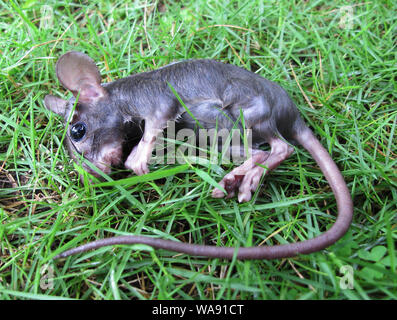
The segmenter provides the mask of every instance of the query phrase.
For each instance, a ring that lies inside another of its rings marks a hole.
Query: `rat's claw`
[[[149,173],[149,171],[147,163],[143,161],[135,161],[137,162],[132,162],[132,164],[126,162],[125,165],[126,168],[132,170],[133,170],[136,175],[141,175]]]
[[[219,183],[220,186],[225,189],[227,193],[226,194],[221,190],[217,188],[214,189],[212,193],[212,197],[217,198],[222,198],[226,196],[226,198],[231,198],[235,195],[235,191],[238,187],[243,177],[243,176],[239,175],[235,175],[231,173],[227,174]]]
[[[238,195],[238,199],[239,203],[247,202],[251,200],[252,197],[251,192],[247,192],[243,193],[240,192]]]
[[[148,168],[147,163],[141,162],[143,163],[138,163],[136,167],[135,165],[132,169],[135,173],[137,175],[143,175],[149,173],[149,169]]]
[[[213,188],[215,189],[212,192],[212,197],[215,198],[223,198],[225,195],[225,193],[221,190],[217,188]]]

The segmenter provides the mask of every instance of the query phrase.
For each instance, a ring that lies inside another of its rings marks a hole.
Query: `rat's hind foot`
[[[247,202],[251,200],[253,194],[258,187],[262,176],[265,172],[266,175],[269,171],[269,170],[273,170],[277,167],[287,158],[292,154],[293,148],[283,141],[279,139],[274,139],[271,143],[271,150],[270,154],[265,161],[262,162],[260,166],[258,165],[253,168],[247,172],[242,181],[239,187],[238,202]]]
[[[279,138],[275,138],[270,141],[271,148],[271,152],[258,151],[249,159],[240,166],[236,168],[224,177],[219,184],[227,191],[227,198],[233,197],[238,188],[238,202],[246,202],[251,200],[252,194],[258,187],[261,178],[266,168],[266,174],[269,170],[273,170],[278,166],[293,152],[293,148]],[[222,198],[226,195],[222,191],[215,187],[211,195],[216,198]]]
[[[242,180],[242,181],[239,187],[238,199],[239,203],[251,201],[252,195],[258,187],[261,178],[265,170],[265,168],[260,166],[255,166],[254,168],[247,172],[247,173]]]
[[[222,197],[230,198],[235,195],[235,191],[239,189],[240,185],[244,179],[245,175],[251,170],[257,166],[256,163],[262,163],[269,157],[270,153],[265,151],[255,150],[251,158],[247,160],[240,166],[234,169],[229,173],[225,175],[225,177],[218,184],[226,190],[227,194],[217,188],[214,189],[212,193],[212,197],[217,198],[224,198]]]

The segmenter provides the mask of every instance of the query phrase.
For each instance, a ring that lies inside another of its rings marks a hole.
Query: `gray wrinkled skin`
[[[240,107],[243,111],[246,126],[255,132],[255,144],[262,144],[275,135],[280,135],[289,140],[293,140],[293,134],[301,129],[304,125],[300,119],[298,111],[286,92],[278,85],[258,75],[238,67],[211,60],[189,60],[170,65],[157,70],[134,75],[109,83],[105,87],[111,98],[101,103],[101,109],[107,121],[116,121],[106,111],[118,110],[120,120],[152,118],[154,122],[162,123],[171,119],[175,119],[179,116],[188,123],[194,121],[180,104],[170,89],[167,83],[172,86],[195,117],[207,128],[214,128],[217,120],[220,128],[231,128],[233,124],[224,114],[234,121],[240,117]]]

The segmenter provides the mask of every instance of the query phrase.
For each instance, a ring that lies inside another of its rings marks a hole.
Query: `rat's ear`
[[[55,113],[64,117],[68,101],[62,99],[52,95],[46,95],[44,99],[44,104],[46,108]]]
[[[60,57],[56,64],[56,73],[59,80],[64,87],[72,92],[75,97],[80,93],[79,100],[83,102],[94,103],[99,99],[106,95],[106,92],[101,85],[101,75],[95,63],[90,57],[83,53],[74,51],[70,51]]]

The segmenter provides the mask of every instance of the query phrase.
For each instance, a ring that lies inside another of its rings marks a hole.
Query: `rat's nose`
[[[105,174],[109,174],[111,171],[111,169],[110,164],[105,163],[97,162],[90,161],[97,169],[105,173]],[[90,167],[87,164],[83,163],[82,166],[85,171],[94,176],[98,178],[99,178],[102,176]]]
[[[106,146],[102,149],[101,156],[102,160],[101,158],[102,163],[109,166],[113,165],[117,165],[121,163],[122,161],[122,145],[120,144],[111,144],[113,145]]]

